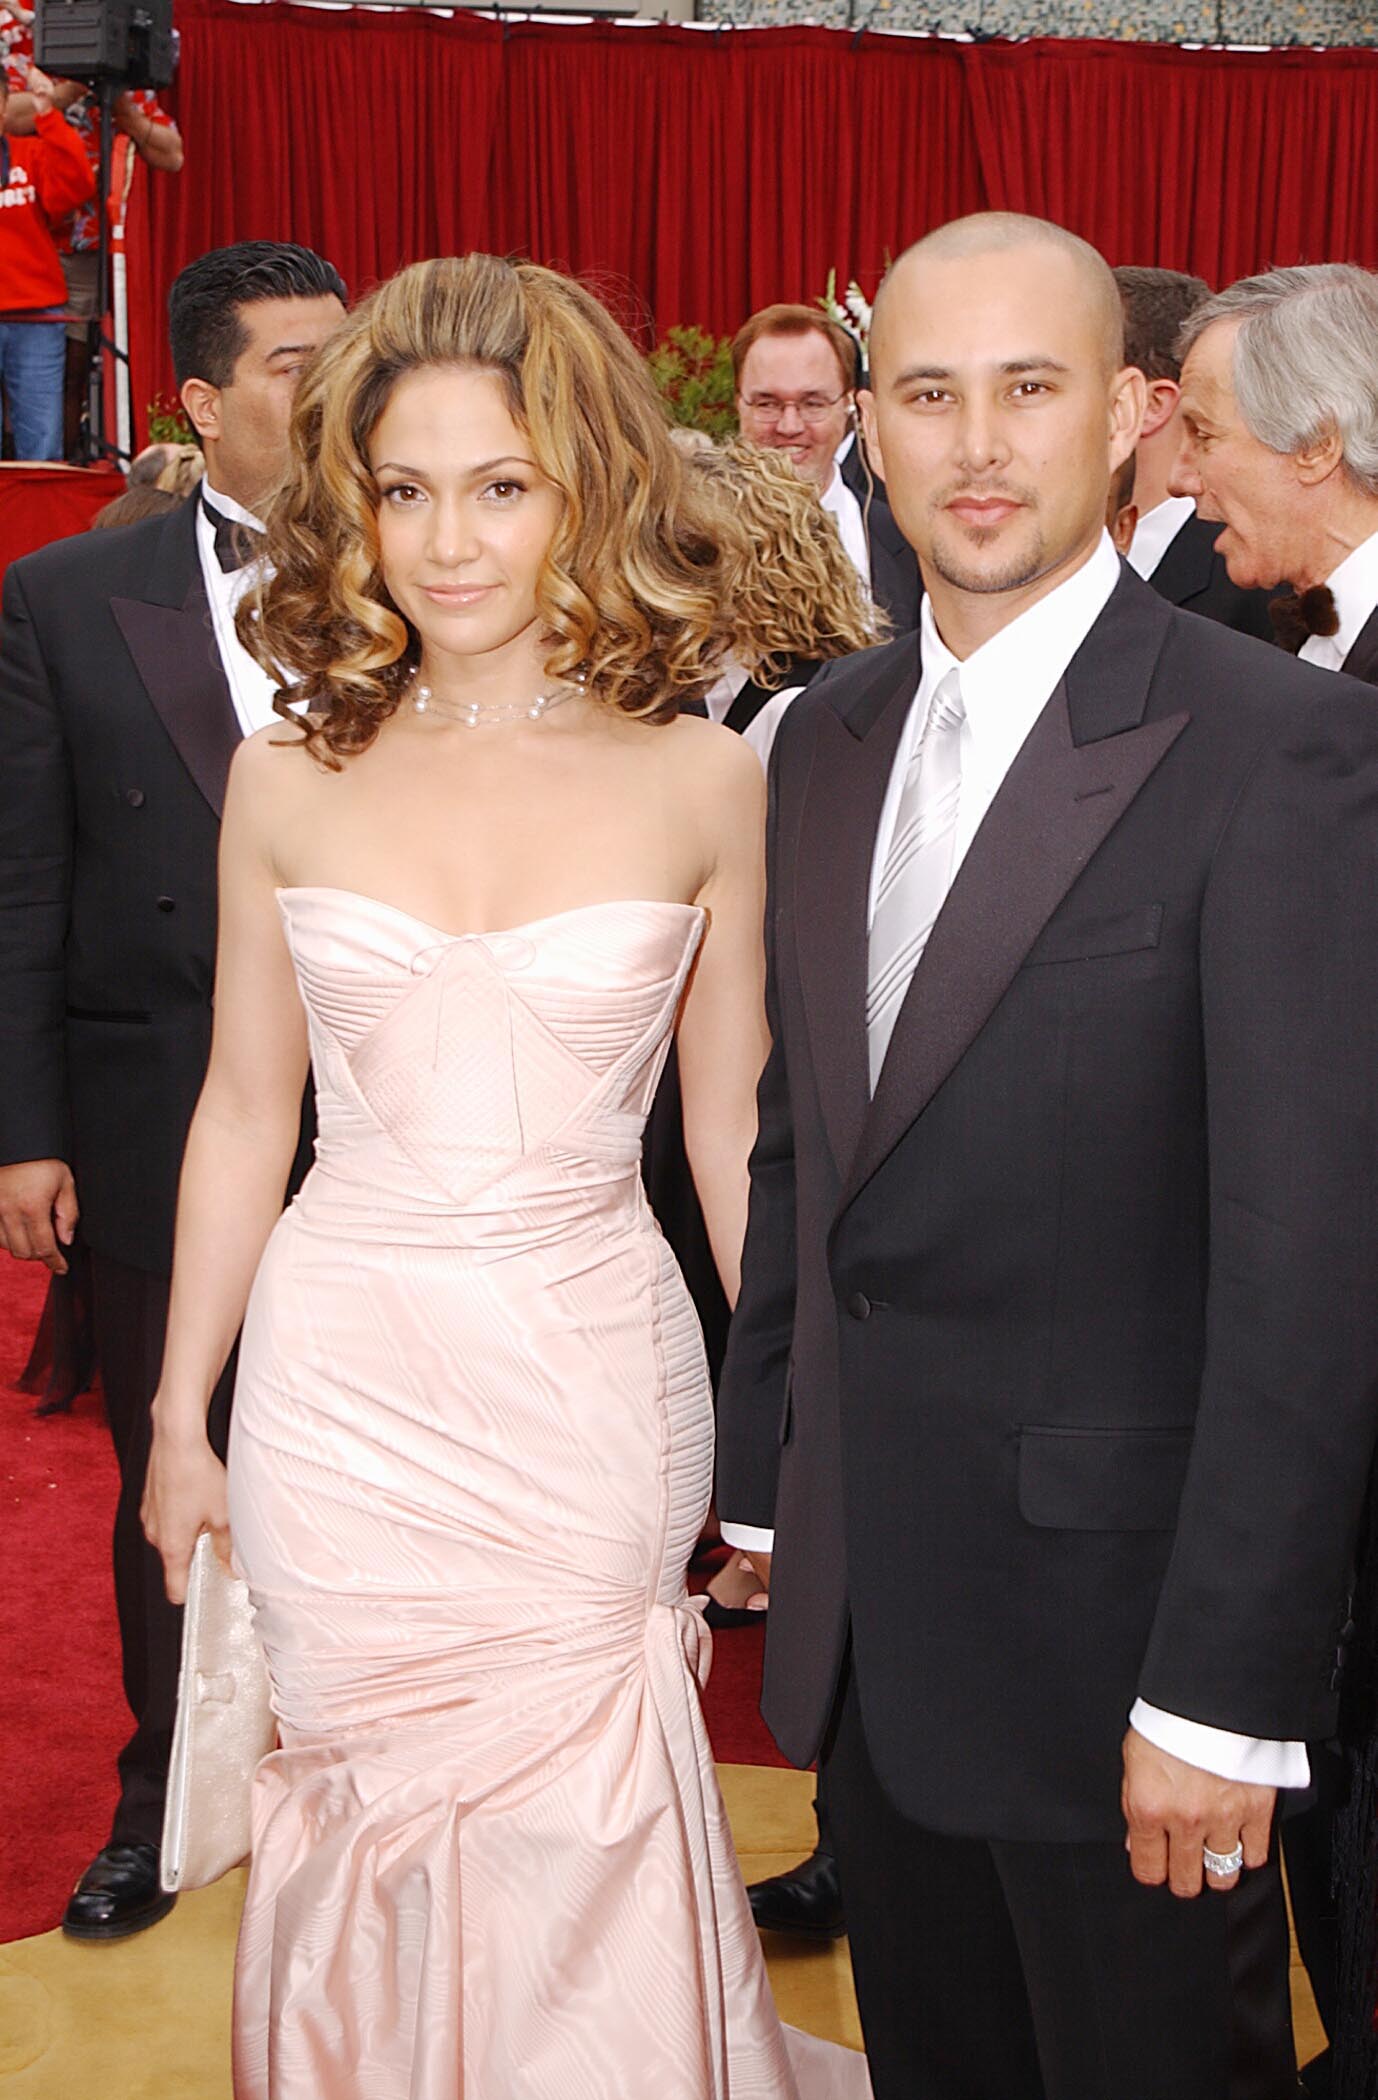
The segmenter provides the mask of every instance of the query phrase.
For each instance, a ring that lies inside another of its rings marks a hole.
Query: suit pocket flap
[[[1193,1441],[1192,1429],[1126,1429],[1027,1427],[1020,1431],[1018,1470],[1019,1511],[1026,1522],[1036,1527],[1094,1531],[1171,1530],[1174,1526]]]
[[[1159,944],[1165,908],[1161,903],[1151,903],[1116,913],[1051,925],[1029,951],[1025,966],[1087,960],[1155,949]]]

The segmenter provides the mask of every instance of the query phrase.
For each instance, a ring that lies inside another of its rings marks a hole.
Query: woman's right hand
[[[196,1540],[202,1531],[210,1531],[220,1560],[229,1568],[231,1551],[226,1470],[202,1430],[181,1431],[159,1426],[155,1410],[153,1440],[141,1509],[141,1519],[146,1536],[163,1558],[166,1592],[173,1605],[185,1603],[190,1563]]]

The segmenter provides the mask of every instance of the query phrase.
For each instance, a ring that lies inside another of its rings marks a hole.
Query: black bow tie
[[[1311,635],[1330,637],[1338,632],[1340,618],[1330,586],[1322,584],[1299,594],[1294,592],[1273,599],[1269,605],[1269,617],[1274,629],[1276,642],[1295,655]]]
[[[234,573],[256,559],[261,548],[263,537],[262,532],[224,516],[203,495],[201,507],[213,526],[215,551],[222,573]]]

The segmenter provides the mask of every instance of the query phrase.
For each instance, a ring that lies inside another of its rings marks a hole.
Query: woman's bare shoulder
[[[280,791],[288,794],[304,792],[328,770],[319,758],[309,750],[303,730],[295,722],[283,719],[272,723],[246,737],[237,749],[232,762],[232,779],[252,784],[255,793]]]
[[[664,762],[678,771],[688,788],[702,787],[712,795],[728,797],[734,805],[764,803],[764,775],[759,759],[737,732],[698,716],[682,715],[660,732]]]

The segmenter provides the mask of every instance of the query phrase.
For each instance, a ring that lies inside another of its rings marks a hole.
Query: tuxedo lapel
[[[917,634],[880,651],[873,676],[842,711],[820,706],[812,762],[801,809],[794,862],[794,903],[798,935],[798,964],[823,1117],[840,1175],[845,1174],[858,1146],[868,1107],[868,1068],[865,1020],[870,880],[875,841],[898,742],[921,677]]]
[[[1341,668],[1343,672],[1373,685],[1378,685],[1378,608],[1370,616],[1345,658]]]
[[[111,597],[111,610],[150,701],[190,775],[217,816],[222,813],[230,763],[242,737],[213,629],[195,542],[196,496],[167,519],[162,543],[152,564],[149,592],[141,597]]]
[[[841,1208],[845,1208],[918,1117],[985,1025],[1047,921],[1190,719],[1186,712],[1143,723],[1150,675],[1172,615],[1136,578],[1125,577],[1025,742],[981,826],[948,895],[906,996],[846,1180]]]

